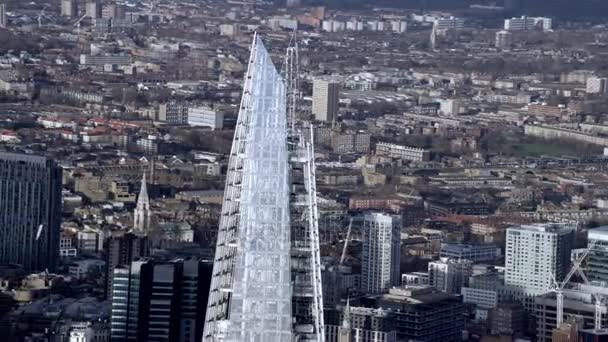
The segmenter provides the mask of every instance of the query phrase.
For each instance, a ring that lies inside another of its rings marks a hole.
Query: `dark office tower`
[[[62,174],[61,170],[54,161],[47,157],[0,152],[0,263],[13,263],[21,265],[28,271],[55,270],[59,255],[59,239],[61,220],[61,204]]]
[[[112,277],[115,267],[123,265],[128,265],[133,261],[149,255],[149,245],[147,236],[141,236],[131,233],[127,233],[120,236],[113,236],[108,239],[107,246],[107,250],[106,263],[107,267],[106,280],[106,297],[111,297],[112,283]]]
[[[519,9],[519,0],[504,0],[504,6],[505,10],[510,11],[515,11]]]
[[[208,292],[210,284],[212,267],[210,263],[197,260],[179,260],[168,262],[158,262],[151,260],[133,261],[127,267],[119,267],[114,270],[114,277],[112,297],[111,341],[155,342],[166,341],[191,342],[200,341],[203,331],[204,318]]]

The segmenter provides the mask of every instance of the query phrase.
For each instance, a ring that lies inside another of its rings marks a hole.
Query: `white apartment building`
[[[390,21],[391,30],[396,33],[405,33],[407,30],[407,23],[406,21],[394,20],[392,21]]]
[[[62,16],[74,18],[78,15],[78,2],[75,0],[61,0],[61,14]]]
[[[370,293],[380,293],[399,283],[400,271],[401,217],[397,215],[389,215],[381,213],[365,214],[363,233],[362,272],[361,286],[363,291]]]
[[[346,28],[346,24],[345,22],[329,19],[331,20],[324,20],[322,23],[322,30],[325,32],[340,32],[345,30]]]
[[[512,46],[513,40],[512,33],[503,29],[495,34],[495,47],[501,49],[508,49]]]
[[[409,273],[405,273],[401,275],[401,285],[404,286],[414,286],[429,285],[429,274],[426,272],[411,272]]]
[[[405,160],[418,161],[430,161],[430,151],[424,149],[382,142],[379,142],[376,146],[376,155]]]
[[[188,109],[188,124],[192,126],[203,127],[208,127],[214,130],[223,128],[223,121],[224,117],[222,112],[206,107],[192,107]]]
[[[586,86],[586,92],[590,94],[593,94],[606,93],[608,89],[608,78],[591,77],[587,79]]]
[[[95,67],[102,67],[106,65],[118,65],[123,66],[132,64],[132,59],[131,55],[125,54],[112,54],[94,55],[90,55],[80,54],[80,64],[83,65]]]
[[[536,29],[536,28],[541,29],[544,31],[548,31],[552,29],[552,19],[545,17],[532,17],[522,16],[520,17],[514,17],[509,19],[505,19],[504,24],[504,30],[509,31],[520,31]]]
[[[461,259],[440,258],[440,260],[431,262],[428,265],[429,285],[434,287],[438,290],[447,293],[456,294],[460,294],[461,288],[467,286],[469,277],[472,275],[472,267],[473,263],[471,260]]]
[[[575,225],[554,223],[544,224],[539,223],[508,228],[506,236],[505,267],[505,285],[512,287],[542,292],[553,286],[553,278],[560,282],[569,270],[570,260],[570,255],[574,238]]]
[[[441,32],[444,31],[451,29],[460,29],[464,28],[465,24],[465,20],[461,18],[453,17],[455,16],[451,16],[449,17],[445,17],[437,18],[434,22],[434,23],[436,30]]]

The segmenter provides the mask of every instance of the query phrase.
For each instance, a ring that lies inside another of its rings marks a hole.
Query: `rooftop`
[[[441,292],[430,286],[406,286],[399,288],[393,288],[389,290],[389,293],[381,296],[381,300],[405,304],[418,304],[435,303],[456,297],[453,295]]]
[[[588,232],[588,240],[593,240],[608,241],[608,226],[603,226],[598,228],[590,229]]]
[[[532,224],[527,224],[509,228],[509,230],[528,231],[532,231],[544,233],[566,233],[575,230],[576,228],[574,225],[565,223],[536,223]]]

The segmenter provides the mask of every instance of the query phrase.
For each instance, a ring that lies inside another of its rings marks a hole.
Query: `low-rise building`
[[[401,285],[404,286],[410,286],[429,285],[429,276],[428,272],[413,272],[409,273],[406,273],[402,274],[401,279]]]
[[[398,159],[414,161],[430,161],[430,151],[424,149],[413,147],[387,143],[381,142],[376,145],[376,155],[384,156]]]
[[[459,244],[443,243],[440,252],[440,257],[459,259],[466,259],[471,260],[474,262],[489,262],[494,261],[501,256],[501,249],[493,245],[475,245]]]

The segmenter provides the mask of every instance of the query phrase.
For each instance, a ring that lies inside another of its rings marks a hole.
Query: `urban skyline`
[[[5,342],[482,342],[605,341],[608,337],[608,97],[608,30],[604,3],[599,1],[441,0],[384,1],[354,0],[141,0],[38,0],[27,2],[8,0],[0,3],[0,335]]]

